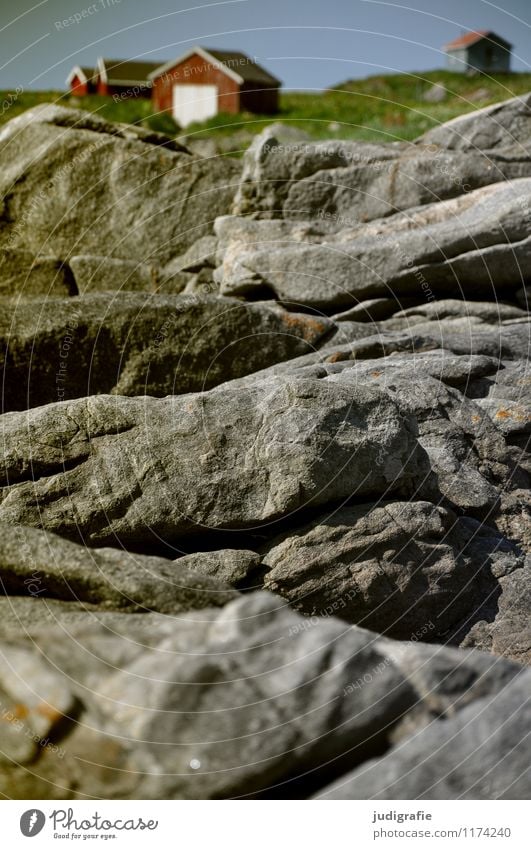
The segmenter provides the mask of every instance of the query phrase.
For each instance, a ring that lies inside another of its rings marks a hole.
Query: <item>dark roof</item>
[[[512,45],[504,39],[493,32],[488,30],[478,30],[474,31],[471,31],[455,39],[444,46],[445,52],[470,46],[484,39],[488,39],[507,46],[507,47],[511,47]]]
[[[132,61],[120,59],[103,59],[108,78],[109,83],[143,82],[148,83],[148,75],[160,66],[160,62],[146,62]]]
[[[180,64],[196,53],[203,55],[205,59],[209,58],[224,65],[230,73],[237,75],[245,83],[249,83],[261,86],[277,87],[281,85],[280,80],[271,74],[246,54],[240,51],[220,50],[196,45],[184,54],[174,60],[158,66],[156,72],[152,72],[150,76],[152,80]]]
[[[213,49],[205,47],[203,49],[227,67],[236,72],[246,82],[268,85],[279,85],[280,81],[261,66],[244,53],[239,51],[229,51]]]
[[[84,74],[87,79],[87,80],[91,80],[94,74],[94,69],[89,67],[79,66],[81,70]]]

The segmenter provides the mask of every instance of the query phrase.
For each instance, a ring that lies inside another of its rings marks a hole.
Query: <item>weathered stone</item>
[[[102,396],[52,404],[25,412],[5,413],[2,419],[4,459],[1,477],[0,519],[43,528],[98,544],[119,539],[132,543],[152,543],[159,535],[171,541],[183,534],[212,529],[242,529],[256,527],[333,500],[405,488],[418,471],[423,455],[417,448],[414,421],[377,389],[323,380],[290,380],[263,382],[254,387],[159,399]]]
[[[287,312],[273,304],[246,304],[233,299],[191,296],[183,297],[119,292],[115,294],[96,294],[65,300],[44,298],[5,303],[0,316],[1,367],[4,379],[3,410],[8,411],[99,393],[160,396],[203,390],[276,362],[306,353],[320,346],[334,326],[329,319]]]
[[[12,120],[0,131],[0,194],[3,198],[1,214],[0,248],[9,246],[41,253],[43,248],[65,261],[80,253],[101,255],[140,263],[165,262],[181,254],[198,238],[209,233],[214,218],[229,211],[239,172],[238,162],[226,158],[209,160],[196,158],[174,140],[130,125],[112,124],[91,113],[43,103]]]
[[[444,143],[457,135],[450,122],[434,130],[414,144],[399,143],[379,144],[355,141],[279,142],[274,130],[268,126],[252,143],[245,155],[243,172],[233,209],[236,215],[258,214],[268,218],[323,219],[342,228],[424,204],[453,197],[493,183],[531,175],[528,152],[506,132],[496,137],[496,128],[489,128],[491,150],[487,156],[479,149],[487,139],[478,140],[477,132],[470,144]],[[509,101],[498,106],[499,112],[516,114]],[[520,135],[530,140],[525,117]],[[520,118],[508,122],[514,129]],[[510,146],[511,156],[507,155],[506,143]]]
[[[381,502],[340,508],[319,518],[307,526],[287,533],[269,549],[263,560],[270,570],[265,577],[264,587],[283,596],[298,610],[310,616],[328,615],[332,612],[345,620],[399,639],[444,640],[464,622],[466,631],[482,598],[493,603],[499,592],[496,578],[501,573],[523,568],[523,555],[498,533],[427,502]]]
[[[174,563],[159,557],[136,555],[120,549],[90,549],[34,528],[1,524],[0,540],[0,576],[5,593],[15,596],[29,596],[36,599],[53,599],[85,603],[91,609],[172,613],[225,604],[236,595],[228,585],[207,575],[206,571],[189,566],[187,556]]]
[[[44,255],[35,255],[29,251],[11,248],[0,248],[0,296],[20,296],[27,297],[44,295],[49,296],[69,296],[77,294],[77,285],[72,271],[69,265],[54,257]]]
[[[44,751],[33,761],[30,775],[11,763],[0,766],[0,791],[10,797],[23,793],[25,798],[54,798],[60,788],[69,799],[95,793],[102,798],[218,798],[250,796],[300,798],[385,751],[394,739],[402,738],[401,748],[415,741],[423,726],[442,729],[488,699],[499,700],[520,680],[518,666],[479,653],[393,642],[329,617],[311,625],[268,593],[245,596],[220,610],[207,610],[157,624],[142,644],[130,637],[129,625],[112,633],[97,623],[75,628],[69,634],[56,627],[44,629],[30,641],[20,639],[9,644],[28,654],[27,676],[42,679],[51,673],[60,678],[62,688],[77,699],[77,711],[64,727],[59,756]],[[522,729],[509,710],[504,718],[512,740]],[[481,732],[474,719],[472,737]]]
[[[462,318],[469,319],[474,318],[490,324],[495,324],[514,319],[528,319],[527,312],[516,306],[504,303],[487,301],[479,302],[467,300],[447,299],[433,301],[423,301],[394,314],[394,321],[401,318],[414,319],[428,319],[432,321],[441,321],[448,318]]]
[[[500,594],[496,600],[497,608],[493,617],[491,610],[488,618],[481,618],[481,608],[478,612],[477,621],[461,643],[465,647],[472,646],[507,658],[526,665],[531,665],[531,625],[529,612],[531,605],[531,561],[528,555],[525,567],[499,575]],[[531,526],[531,522],[528,521],[528,530]]]
[[[531,706],[527,697],[531,683],[531,670],[522,673],[499,692],[474,702],[443,723],[435,721],[395,747],[382,757],[368,762],[320,792],[319,799],[527,799],[531,790],[524,740],[531,720]]]
[[[531,149],[531,94],[525,94],[457,117],[429,131],[418,140],[421,145],[429,144],[455,151],[479,151],[502,152],[506,157],[510,152],[514,158],[524,159]]]
[[[188,280],[188,275],[179,273],[169,274],[158,263],[143,263],[92,255],[79,255],[71,258],[70,263],[76,282],[79,294],[110,291],[129,292],[129,291],[150,292],[178,293],[185,287]]]
[[[434,300],[434,292],[448,296],[459,293],[468,296],[488,295],[521,285],[522,277],[531,274],[531,239],[525,213],[531,207],[531,179],[520,179],[476,190],[454,199],[431,204],[408,213],[398,213],[388,218],[309,240],[302,235],[298,243],[293,239],[275,244],[264,245],[273,222],[254,222],[255,243],[242,242],[239,229],[235,228],[234,238],[222,240],[220,264],[214,276],[220,284],[222,293],[243,295],[268,290],[276,297],[293,305],[299,304],[329,311],[350,307],[362,300],[403,295]],[[230,222],[223,225],[230,231]]]

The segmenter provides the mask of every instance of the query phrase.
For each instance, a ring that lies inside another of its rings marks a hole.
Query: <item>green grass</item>
[[[471,77],[444,71],[372,76],[366,79],[346,81],[325,92],[282,92],[280,112],[275,118],[245,114],[235,116],[219,115],[206,123],[189,126],[183,134],[168,115],[154,115],[149,100],[126,100],[115,103],[112,99],[95,96],[74,99],[60,92],[23,92],[6,107],[7,91],[0,94],[0,124],[41,102],[52,101],[93,111],[110,120],[134,123],[172,135],[185,135],[197,139],[222,136],[238,133],[245,148],[249,138],[273,120],[279,120],[307,131],[314,138],[337,138],[376,141],[411,140],[434,126],[463,113],[531,91],[531,74],[517,74]],[[446,88],[445,101],[438,103],[426,103],[423,96],[435,82]]]

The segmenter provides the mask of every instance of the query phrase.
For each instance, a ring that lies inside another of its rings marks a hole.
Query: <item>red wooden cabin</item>
[[[235,114],[244,111],[260,114],[274,114],[278,109],[278,98],[280,81],[242,52],[216,50],[195,46],[184,55],[159,67],[149,75],[153,85],[153,105],[155,111],[170,112],[178,124],[185,126],[195,121],[203,121],[219,113]]]
[[[94,72],[92,68],[77,66],[74,67],[67,78],[66,82],[72,95],[77,96],[82,96],[96,92],[93,78]]]

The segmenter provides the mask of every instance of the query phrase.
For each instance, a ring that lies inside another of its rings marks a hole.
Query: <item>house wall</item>
[[[216,85],[218,89],[218,111],[236,115],[240,110],[240,88],[237,82],[222,71],[208,63],[200,54],[194,54],[162,74],[153,81],[153,98],[154,108],[158,111],[172,112],[173,100],[173,85],[178,84],[205,84]]]
[[[241,110],[259,114],[274,114],[278,111],[279,91],[278,87],[261,88],[255,84],[247,83],[242,88],[240,100]]]
[[[76,75],[70,83],[70,91],[72,95],[77,96],[83,96],[89,93],[89,88],[88,83],[82,82]]]
[[[461,48],[447,53],[447,66],[449,70],[464,73],[468,70],[468,56],[466,48]]]
[[[447,54],[447,66],[449,70],[464,73],[468,71],[477,71],[495,73],[504,73],[510,71],[510,51],[492,41],[484,39],[468,47],[452,51]]]
[[[495,72],[508,72],[510,69],[510,52],[495,43],[485,39],[469,47],[468,55],[468,61],[471,69],[476,69],[480,71]]]

